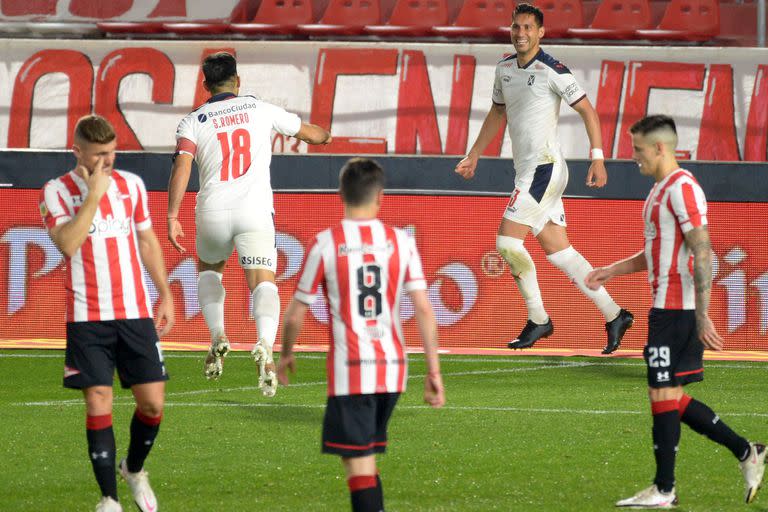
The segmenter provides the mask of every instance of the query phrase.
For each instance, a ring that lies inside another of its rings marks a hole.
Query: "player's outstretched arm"
[[[173,298],[167,278],[167,273],[160,244],[153,229],[149,228],[137,232],[140,253],[142,261],[150,276],[159,294],[159,301],[155,317],[155,324],[159,337],[165,336],[171,329],[175,322],[174,304]]]
[[[174,159],[168,186],[168,197],[167,226],[168,238],[176,250],[183,253],[187,250],[179,243],[178,239],[184,237],[184,233],[178,217],[181,206],[188,184],[192,169],[193,155],[186,153],[178,153]]]
[[[694,260],[693,266],[695,293],[696,320],[699,337],[702,343],[709,349],[718,351],[723,349],[723,340],[717,331],[708,314],[711,293],[712,275],[711,243],[706,224],[692,229],[685,234],[685,243],[692,252]]]
[[[601,188],[607,183],[607,172],[605,166],[602,150],[602,138],[599,117],[593,106],[586,96],[572,106],[580,115],[585,126],[590,143],[590,157],[592,161],[589,168],[586,180],[587,186]]]
[[[309,144],[315,145],[326,144],[330,144],[332,141],[331,133],[323,128],[317,125],[306,123],[302,123],[300,128],[295,137]]]
[[[506,113],[505,106],[493,103],[486,117],[475,142],[465,158],[464,158],[455,166],[455,172],[466,179],[470,179],[474,176],[479,157],[498,132],[506,123]]]
[[[632,256],[623,260],[618,261],[608,266],[594,269],[585,277],[584,284],[589,288],[593,290],[597,290],[613,277],[626,274],[647,270],[647,262],[645,258],[644,251],[640,251]]]
[[[285,385],[289,384],[288,372],[295,373],[295,359],[293,353],[293,346],[301,330],[308,307],[307,305],[294,298],[289,304],[285,312],[283,319],[283,328],[281,342],[281,353],[278,365],[278,380],[281,385]]]
[[[438,345],[437,324],[426,290],[413,290],[409,292],[415,309],[415,316],[422,340],[427,371],[424,387],[424,401],[436,409],[445,405],[445,394],[440,369],[438,354]]]

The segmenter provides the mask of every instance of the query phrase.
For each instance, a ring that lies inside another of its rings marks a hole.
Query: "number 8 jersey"
[[[197,196],[196,211],[238,209],[246,205],[261,211],[273,212],[273,201],[269,169],[272,155],[272,129],[286,136],[294,136],[302,125],[298,116],[252,96],[237,96],[231,93],[222,93],[212,97],[208,102],[186,116],[180,123],[176,132],[177,145],[175,154],[186,153],[194,156],[198,166],[200,186]]]
[[[316,236],[308,253],[294,297],[305,304],[312,304],[321,284],[329,308],[330,316],[331,343],[327,358],[328,396],[404,392],[407,375],[405,347],[399,316],[401,293],[427,288],[420,258],[414,242],[405,231],[387,226],[377,219],[362,221],[344,219],[338,226],[325,230]]]

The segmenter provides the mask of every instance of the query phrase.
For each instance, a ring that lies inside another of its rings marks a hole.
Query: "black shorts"
[[[399,393],[380,393],[376,394],[353,395],[329,397],[324,418],[322,438],[322,452],[337,455],[348,458],[365,456],[386,451],[388,422],[400,395]]]
[[[129,388],[134,385],[168,380],[158,337],[152,319],[138,319],[67,323],[66,328],[67,339],[65,357],[64,387],[76,389],[88,388],[94,386],[112,386],[116,367],[122,388]]]
[[[698,337],[696,326],[695,311],[691,310],[672,310],[652,308],[649,313],[648,341],[644,351],[644,357],[647,367],[648,385],[652,388],[676,387],[703,380],[703,355],[704,347]]]

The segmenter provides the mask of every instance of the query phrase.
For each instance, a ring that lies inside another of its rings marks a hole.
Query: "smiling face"
[[[513,17],[511,28],[511,40],[519,56],[528,57],[532,57],[538,52],[540,39],[544,36],[544,28],[538,25],[536,18],[533,14],[527,13],[521,13]]]
[[[657,177],[658,171],[663,159],[662,143],[657,140],[655,141],[651,140],[646,136],[638,133],[632,134],[632,144],[633,148],[632,159],[638,164],[641,174],[649,176]]]

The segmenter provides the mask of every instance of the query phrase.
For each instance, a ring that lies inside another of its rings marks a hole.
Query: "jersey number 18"
[[[230,145],[230,135],[225,132],[221,132],[217,133],[217,137],[220,144],[222,155],[222,166],[220,172],[220,181],[227,181],[238,178],[247,172],[251,164],[251,147],[250,134],[247,129],[239,128],[232,132]]]

